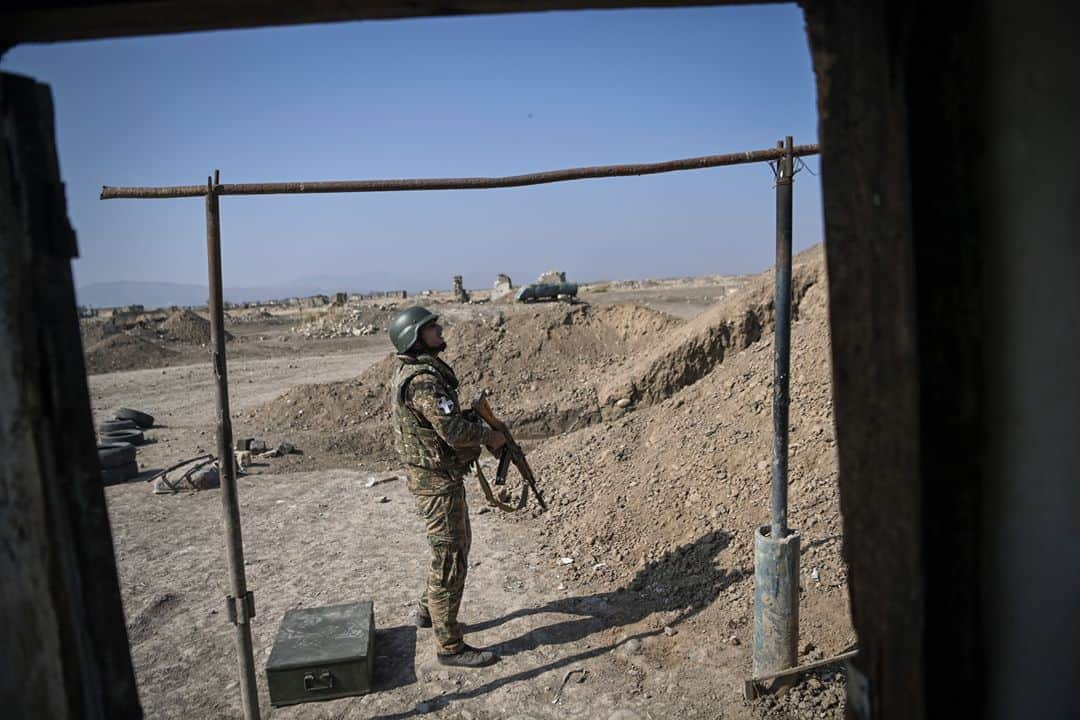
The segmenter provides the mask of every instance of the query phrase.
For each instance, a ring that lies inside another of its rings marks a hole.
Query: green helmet
[[[391,320],[388,329],[389,336],[398,353],[405,353],[418,340],[420,329],[425,325],[438,320],[438,316],[419,306],[412,306],[402,311]]]

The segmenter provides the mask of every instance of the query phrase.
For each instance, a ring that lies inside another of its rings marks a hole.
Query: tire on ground
[[[134,445],[139,445],[143,444],[145,439],[141,430],[120,430],[111,432],[99,434],[99,442],[102,444],[127,443]]]
[[[135,422],[139,427],[146,428],[152,427],[154,423],[154,417],[148,414],[137,410],[126,408],[121,408],[116,411],[116,417],[119,419],[126,419]]]
[[[134,445],[126,442],[111,442],[97,445],[97,449],[100,465],[103,469],[119,467],[136,462],[136,451]]]
[[[112,468],[104,468],[102,471],[102,481],[103,485],[113,485],[137,477],[139,473],[138,467],[135,461],[131,463]]]
[[[108,433],[123,430],[128,430],[139,429],[134,420],[124,420],[106,420],[99,424],[98,429],[98,433]]]

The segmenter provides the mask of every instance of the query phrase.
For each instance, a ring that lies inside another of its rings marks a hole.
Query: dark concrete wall
[[[988,652],[989,718],[1077,717],[1076,691],[1080,681],[1080,444],[1080,156],[1076,136],[1080,121],[1080,11],[1075,3],[994,0],[986,10],[983,151],[977,177],[982,193],[983,250],[978,256],[985,278],[986,455],[987,500],[984,509],[983,581],[981,591],[987,611],[984,629]]]
[[[1076,713],[1069,691],[1080,683],[1080,545],[1075,541],[1080,505],[1080,446],[1073,437],[1080,424],[1080,152],[1068,133],[1079,118],[1080,56],[1073,35],[1080,7],[1066,2],[1021,3],[1015,0],[937,4],[880,0],[855,4],[820,0],[805,3],[818,86],[840,481],[853,616],[862,650],[849,679],[850,712],[856,717],[1066,717]]]

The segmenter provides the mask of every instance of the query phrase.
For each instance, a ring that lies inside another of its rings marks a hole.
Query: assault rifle
[[[508,505],[495,498],[477,462],[476,467],[482,490],[490,504],[505,511],[515,511],[525,507],[530,489],[535,494],[536,499],[542,510],[547,510],[546,504],[536,485],[534,476],[523,451],[513,438],[506,424],[497,418],[488,403],[485,391],[480,391],[472,401],[472,410],[493,429],[503,434],[506,441],[500,453],[498,467],[494,481],[496,485],[506,485],[510,463],[516,467],[523,480],[520,499],[516,507]]]

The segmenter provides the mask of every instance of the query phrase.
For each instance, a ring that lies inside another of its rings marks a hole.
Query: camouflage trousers
[[[418,512],[425,522],[427,539],[431,548],[431,561],[426,586],[419,600],[419,612],[430,614],[438,654],[458,653],[464,645],[461,631],[457,618],[463,594],[468,564],[468,555],[471,544],[471,529],[464,487],[459,485],[452,493],[427,496],[415,496]]]

